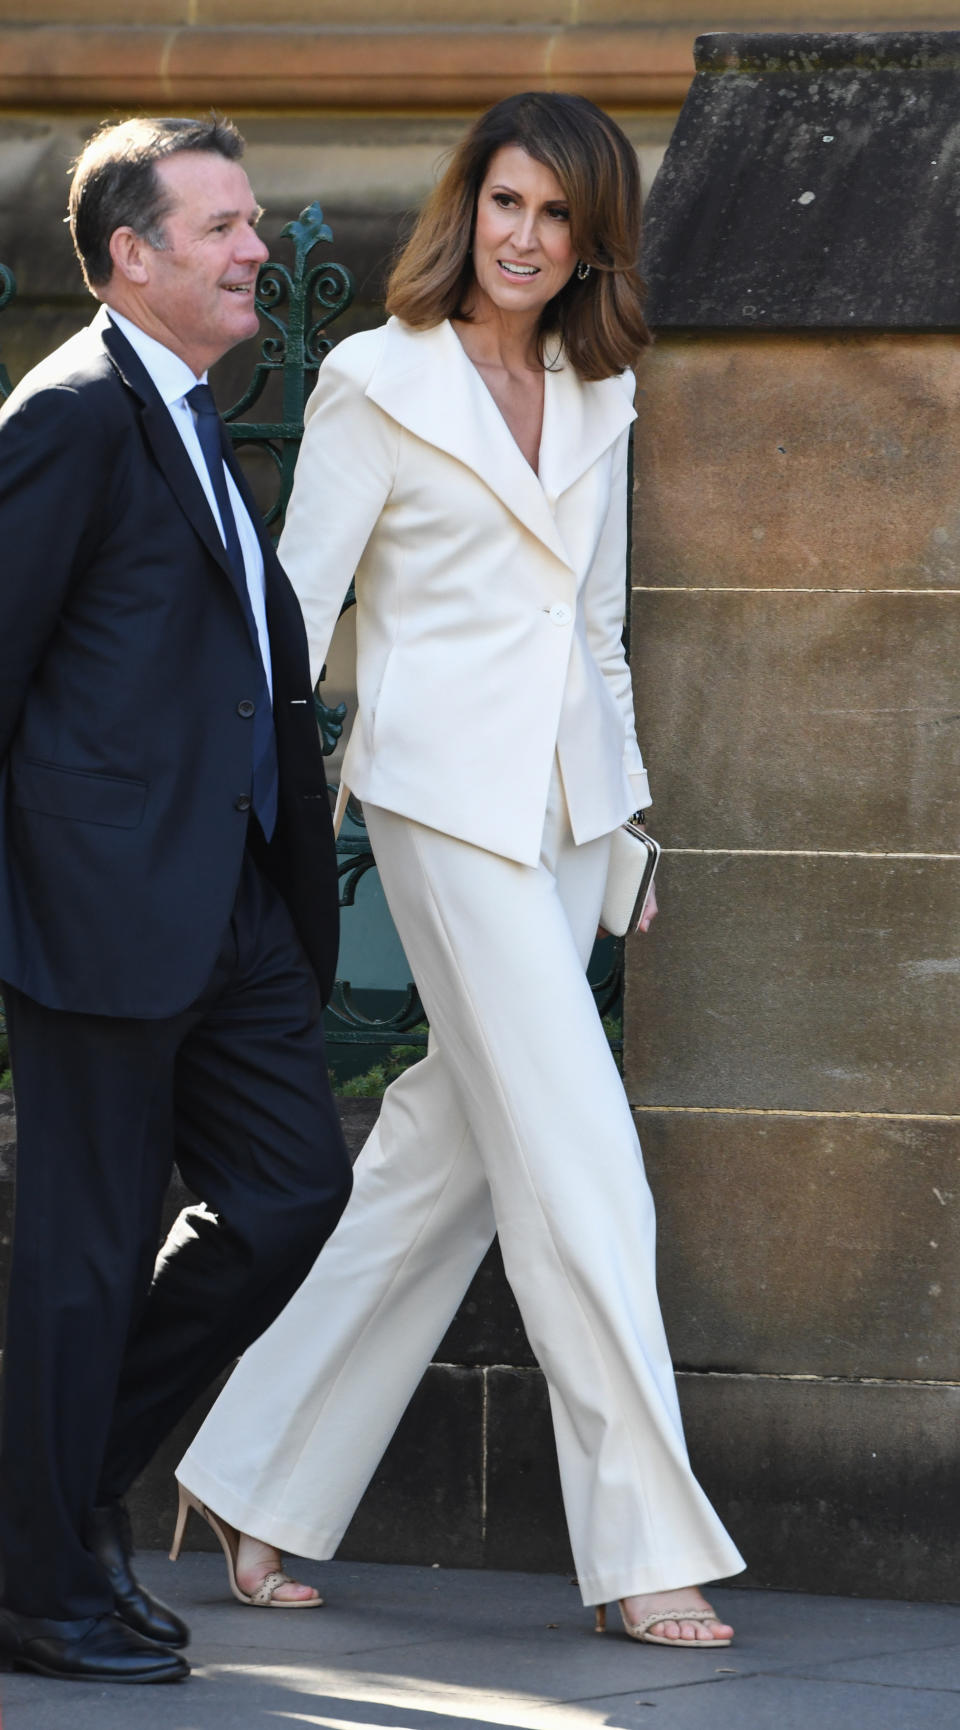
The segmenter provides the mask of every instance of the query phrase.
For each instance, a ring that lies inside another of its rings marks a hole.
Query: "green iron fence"
[[[271,259],[260,268],[256,305],[267,326],[249,385],[224,416],[236,446],[264,457],[275,471],[275,491],[263,513],[267,525],[280,536],[302,433],[304,407],[324,358],[334,343],[329,330],[354,300],[354,283],[348,270],[339,263],[314,256],[318,247],[334,239],[318,202],[311,204],[282,230],[281,239],[292,243],[292,264]],[[338,1048],[361,1047],[374,1054],[402,1043],[404,1051],[426,1045],[423,1013],[414,985],[393,994],[384,1009],[381,993],[355,990],[348,979],[339,979],[327,1015],[329,1044]],[[375,867],[359,807],[351,800],[351,820],[338,843],[341,907],[354,909],[360,884]],[[594,992],[615,1049],[621,1044],[617,1019],[622,990],[622,944],[609,940],[593,959]],[[314,702],[325,755],[335,751],[344,727],[346,705],[326,705],[318,690]],[[17,288],[11,271],[0,263],[0,312],[12,301]],[[0,401],[11,392],[10,378],[0,357]],[[355,603],[352,588],[343,611]],[[264,418],[249,418],[259,408]]]

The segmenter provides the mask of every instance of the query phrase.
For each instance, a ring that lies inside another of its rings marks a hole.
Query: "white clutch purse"
[[[638,926],[651,889],[662,849],[659,843],[632,820],[628,820],[613,833],[608,872],[600,918],[600,925],[612,935],[619,937]]]

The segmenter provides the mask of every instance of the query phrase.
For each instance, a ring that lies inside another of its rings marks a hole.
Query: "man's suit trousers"
[[[630,1111],[585,975],[606,877],[609,837],[578,847],[572,841],[559,776],[555,772],[539,867],[522,866],[382,810],[367,808],[368,827],[386,895],[432,1027],[429,1055],[393,1084],[357,1166],[352,1201],[314,1270],[266,1335],[244,1357],[178,1470],[184,1483],[233,1524],[299,1554],[332,1556],[400,1417],[497,1230],[505,1268],[549,1389],[567,1520],[585,1603],[727,1576],[744,1564],[690,1471],[655,1285],[654,1213]]]
[[[349,1195],[350,1167],[326,1073],[318,989],[285,905],[247,850],[231,920],[215,968],[201,997],[181,1014],[162,1020],[124,1020],[59,1012],[5,988],[19,1131],[16,1218],[4,1361],[4,1416],[0,1467],[0,1541],[6,1606],[28,1615],[76,1619],[113,1609],[104,1572],[86,1546],[90,1509],[122,1493],[197,1394],[270,1322],[310,1267]],[[181,1213],[155,1265],[163,1200],[174,1163],[200,1204]]]

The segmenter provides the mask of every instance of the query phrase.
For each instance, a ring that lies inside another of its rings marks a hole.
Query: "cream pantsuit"
[[[346,1213],[305,1284],[270,1329],[247,1353],[177,1472],[187,1487],[236,1526],[302,1555],[332,1556],[379,1459],[497,1228],[506,1270],[549,1390],[566,1512],[581,1592],[586,1603],[726,1576],[744,1565],[689,1470],[654,1281],[654,1215],[631,1116],[585,975],[604,884],[608,841],[573,845],[559,775],[554,773],[539,867],[521,866],[374,807],[366,812],[382,881],[434,1031],[428,1056],[393,1084],[357,1166],[355,1189]]]
[[[689,1469],[655,1287],[653,1209],[630,1111],[584,974],[602,901],[612,830],[650,795],[634,728],[631,683],[621,641],[625,587],[627,438],[633,414],[633,375],[583,383],[561,356],[545,373],[539,475],[528,466],[450,324],[413,332],[395,321],[347,339],[325,360],[311,403],[280,555],[303,606],[315,674],[320,672],[347,584],[356,572],[358,710],[342,777],[363,802],[382,883],[432,1028],[429,1054],[388,1089],[380,1118],[358,1162],[353,1198],[306,1284],[236,1370],[178,1471],[186,1486],[233,1525],[297,1553],[330,1557],[496,1229],[532,1347],[547,1378],[572,1549],[586,1603],[707,1581],[744,1566]]]

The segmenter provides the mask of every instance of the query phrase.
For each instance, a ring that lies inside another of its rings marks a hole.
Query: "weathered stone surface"
[[[425,1375],[343,1540],[339,1554],[352,1560],[380,1560],[389,1553],[396,1561],[436,1562],[448,1566],[479,1566],[483,1564],[482,1522],[483,1449],[483,1370],[447,1365],[432,1365]]]
[[[439,1362],[479,1365],[504,1365],[532,1367],[536,1362],[528,1342],[516,1302],[505,1275],[499,1245],[495,1242],[485,1258],[435,1356]]]
[[[960,1286],[953,1274],[960,1260],[960,1121],[733,1113],[637,1113],[637,1123],[658,1215],[658,1282],[674,1363],[686,1370],[960,1382]]]
[[[960,985],[960,864],[954,859],[713,854],[668,854],[661,863],[661,916],[648,938],[634,938],[628,947],[625,1023],[625,1071],[630,1099],[643,1106],[760,1107],[771,1109],[957,1114],[960,1110],[957,1032]]]
[[[679,1389],[693,1467],[748,1562],[750,1572],[736,1582],[828,1593],[959,1601],[957,1566],[956,1471],[960,1387],[883,1382],[875,1384],[766,1377],[681,1375]]]
[[[736,334],[667,334],[641,361],[635,446],[634,583],[646,587],[844,589],[958,589],[960,585],[960,339],[950,334],[807,337],[786,332],[752,337]]]
[[[960,680],[960,594],[879,593],[868,595],[755,591],[741,592],[647,592],[634,596],[632,646],[638,732],[652,772],[657,837],[672,847],[750,848],[914,853],[960,853]]]
[[[960,1387],[946,1385],[741,1375],[681,1373],[678,1383],[692,1466],[750,1564],[736,1582],[799,1590],[958,1601],[953,1517]],[[341,1554],[358,1560],[433,1561],[456,1565],[562,1570],[571,1568],[543,1379],[538,1371],[457,1370],[437,1365],[429,1371],[345,1539]],[[133,1498],[139,1544],[146,1547],[168,1543],[174,1503],[170,1473],[200,1416],[193,1413],[138,1485]],[[483,1467],[482,1378],[487,1381],[486,1512],[479,1493]],[[189,1547],[210,1548],[210,1534],[195,1520],[188,1528]]]
[[[956,97],[960,84],[960,31],[877,34],[716,35],[699,38],[695,52],[697,71],[649,205],[647,258],[653,321],[659,326],[779,328],[954,327],[960,319],[954,230],[960,175],[953,137]]]
[[[345,1535],[339,1554],[353,1560],[391,1560],[459,1566],[484,1566],[482,1513],[484,1468],[484,1371],[435,1363],[422,1380]],[[131,1492],[130,1503],[138,1545],[146,1549],[169,1546],[176,1509],[174,1471],[222,1385],[224,1376],[196,1405],[161,1447]],[[211,1550],[217,1543],[203,1522],[191,1516],[184,1547]]]
[[[563,1511],[555,1448],[545,1381],[540,1371],[493,1366],[484,1372],[486,1396],[485,1449],[486,1472],[484,1565],[495,1568],[572,1572],[572,1560]]]
[[[480,25],[539,25],[660,23],[670,10],[663,0],[522,0],[522,6],[515,0],[271,0],[269,19],[276,23],[299,22],[325,26],[421,27],[426,24]],[[203,25],[227,22],[258,26],[266,22],[262,0],[83,0],[82,18],[89,23]],[[715,25],[726,29],[759,21],[766,27],[780,20],[793,23],[797,9],[779,0],[698,0],[685,26],[689,42],[697,29]],[[80,11],[77,0],[0,0],[0,20],[15,22],[76,22]],[[869,0],[817,0],[817,21],[845,26],[875,18],[877,7]],[[952,22],[956,16],[952,0],[923,0],[923,20]],[[888,4],[883,9],[893,28],[900,20],[906,28],[917,10],[906,0],[898,8]]]
[[[225,111],[337,112],[365,110],[477,111],[523,89],[552,90],[574,88],[608,108],[676,110],[685,96],[691,76],[689,27],[639,23],[592,25],[574,19],[554,28],[521,21],[497,28],[453,25],[370,28],[258,19],[255,29],[230,21],[205,25],[193,20],[188,26],[50,23],[43,27],[0,20],[0,107],[24,112],[90,108],[192,112],[217,99]]]

